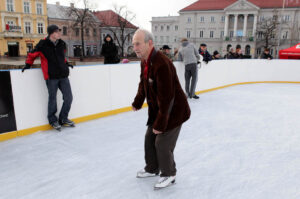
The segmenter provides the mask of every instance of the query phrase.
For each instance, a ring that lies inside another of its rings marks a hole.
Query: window
[[[188,23],[191,23],[191,17],[188,17],[187,20]]]
[[[256,53],[257,55],[261,55],[261,48],[257,48]]]
[[[260,22],[264,21],[264,16],[260,16],[259,19]]]
[[[274,49],[272,47],[270,50],[270,54],[273,55],[273,53]]]
[[[288,31],[286,31],[283,35],[284,36],[281,38],[286,39],[288,38]]]
[[[24,13],[30,13],[30,3],[26,1],[24,3]]]
[[[210,31],[210,38],[213,38],[214,36],[214,31]]]
[[[161,31],[165,30],[164,29],[163,25],[162,27],[161,25]]]
[[[191,37],[191,33],[188,29],[187,34],[187,38],[190,38]]]
[[[230,35],[229,35],[231,39],[234,35],[234,31],[230,31]]]
[[[7,21],[7,24],[13,26],[14,24],[14,22],[12,21]]]
[[[44,32],[44,27],[43,23],[38,23],[38,34],[43,34]]]
[[[258,39],[262,39],[263,37],[263,32],[261,31],[259,31],[257,37]]]
[[[284,21],[290,21],[290,16],[289,15],[285,15],[284,17]]]
[[[14,4],[13,0],[8,0],[6,1],[7,5],[7,11],[12,12],[14,12]]]
[[[204,22],[205,18],[204,20],[204,16],[201,16],[200,18],[200,22]]]
[[[175,25],[175,31],[178,31],[178,25]]]
[[[160,40],[162,44],[164,41],[164,37],[162,36],[160,36]]]
[[[157,42],[157,36],[155,36],[154,41],[155,42]]]
[[[212,22],[216,21],[213,19],[215,19],[213,15],[211,18],[211,22]]]
[[[201,29],[200,34],[200,38],[203,38],[204,34],[204,33]]]
[[[169,36],[167,36],[166,39],[166,43],[169,43]]]
[[[31,32],[31,22],[25,22],[25,32],[26,34],[30,34]]]
[[[79,28],[76,28],[75,31],[76,36],[79,36],[79,32],[80,32]],[[105,36],[104,34],[103,39]]]
[[[224,31],[221,31],[220,34],[220,38],[223,38],[224,36]]]
[[[221,22],[225,22],[225,16],[222,16],[221,18]]]
[[[171,30],[170,29],[170,26],[167,26],[167,31]]]
[[[97,29],[93,29],[93,36],[96,37],[97,35]]]
[[[37,9],[37,14],[42,15],[43,11],[42,13],[42,4],[41,3],[37,3],[36,5]]]
[[[157,31],[158,27],[156,25],[155,27],[155,31]]]
[[[63,35],[67,35],[67,27],[64,26],[63,29]]]
[[[88,28],[86,30],[86,36],[87,36],[91,35],[89,34],[90,32]]]

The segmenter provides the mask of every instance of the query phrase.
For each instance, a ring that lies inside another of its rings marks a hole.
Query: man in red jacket
[[[68,78],[69,74],[69,67],[73,68],[73,66],[66,61],[65,55],[66,49],[66,45],[64,41],[60,39],[61,37],[61,30],[58,26],[54,25],[50,25],[47,29],[48,34],[47,38],[41,40],[36,46],[32,52],[28,54],[26,61],[26,66],[23,68],[22,73],[26,69],[32,68],[31,67],[37,57],[41,57],[41,66],[48,90],[49,95],[48,104],[48,116],[49,124],[55,129],[59,131],[61,130],[61,126],[75,126],[73,121],[69,120],[68,116],[73,98],[70,83]],[[57,100],[56,98],[58,89],[62,92],[64,101],[58,120],[55,114],[57,111]]]
[[[176,175],[176,166],[173,154],[177,140],[182,124],[190,118],[190,109],[185,94],[182,89],[176,73],[176,70],[171,60],[160,52],[155,50],[153,44],[153,35],[146,30],[138,29],[134,35],[133,42],[134,51],[141,60],[141,68],[140,81],[137,94],[132,105],[132,109],[135,111],[140,110],[146,98],[148,105],[148,115],[149,115],[147,124],[148,128],[145,137],[145,159],[146,167],[137,173],[137,177],[141,178],[157,176],[160,172],[160,178],[154,187],[157,188],[164,188],[174,183]]]

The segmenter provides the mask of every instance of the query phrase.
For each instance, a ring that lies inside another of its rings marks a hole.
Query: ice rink
[[[200,100],[189,100],[192,112],[191,119],[184,124],[175,149],[175,158],[177,165],[177,184],[162,190],[154,191],[153,186],[159,177],[144,179],[136,179],[136,172],[144,167],[143,148],[144,135],[146,130],[147,108],[135,113],[131,112],[78,124],[76,128],[64,128],[62,132],[50,131],[42,132],[0,143],[0,199],[137,199],[256,199],[300,199],[300,84],[255,84],[231,87],[200,95]]]

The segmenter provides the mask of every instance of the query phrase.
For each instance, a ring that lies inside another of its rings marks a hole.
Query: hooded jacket
[[[200,58],[200,56],[197,50],[194,45],[190,43],[187,41],[186,41],[182,43],[182,46],[180,50],[179,49],[178,57],[178,61],[183,61],[185,65],[192,64],[197,64],[197,63]]]
[[[102,48],[101,55],[103,55],[105,59],[104,62],[104,64],[119,63],[120,61],[120,59],[118,57],[118,51],[117,47],[113,42],[113,41],[112,37],[108,34],[104,39],[104,45],[103,43]],[[109,42],[106,40],[109,36],[111,39]]]

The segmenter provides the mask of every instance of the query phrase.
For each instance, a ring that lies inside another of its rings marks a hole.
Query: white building
[[[274,17],[274,15],[282,16],[279,20],[283,22],[277,28],[276,32],[281,33],[279,40],[279,34],[270,39],[271,47],[271,53],[277,56],[278,48],[278,44],[280,43],[279,49],[283,49],[300,42],[300,0],[285,0],[284,6],[281,0],[264,1],[262,0],[198,0],[198,1],[179,11],[180,16],[156,17],[152,17],[152,31],[154,35],[155,44],[158,48],[167,43],[172,48],[179,48],[181,38],[187,38],[198,47],[202,43],[206,43],[208,47],[208,51],[212,54],[214,50],[218,50],[223,55],[226,53],[229,46],[235,47],[239,44],[242,48],[244,54],[254,57],[258,57],[263,51],[265,44],[265,39],[262,32],[259,31],[260,24],[265,20]]]

